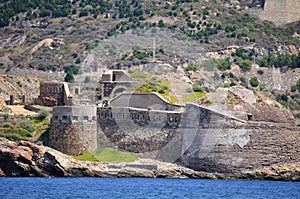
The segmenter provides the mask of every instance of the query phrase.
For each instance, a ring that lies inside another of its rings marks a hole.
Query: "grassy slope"
[[[206,95],[206,92],[193,92],[191,93],[190,93],[183,95],[183,98],[184,102],[192,102],[196,100],[201,98],[202,97]]]
[[[117,150],[109,148],[105,148],[103,149],[98,149],[95,151],[90,153],[86,153],[82,155],[74,157],[77,160],[83,161],[100,162],[132,162],[139,159],[138,158],[134,153],[133,155],[133,153],[117,151]]]

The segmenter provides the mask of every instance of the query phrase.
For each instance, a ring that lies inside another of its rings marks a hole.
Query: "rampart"
[[[234,176],[240,173],[275,164],[294,163],[300,159],[300,129],[296,127],[289,127],[285,124],[247,121],[241,120],[225,114],[219,113],[195,104],[188,104],[180,111],[152,110],[128,107],[90,107],[86,106],[80,107],[54,107],[53,116],[51,121],[50,138],[51,146],[67,154],[76,155],[99,148],[110,147],[125,151],[137,153],[142,157],[151,158],[167,162],[176,162],[196,170],[225,173]]]

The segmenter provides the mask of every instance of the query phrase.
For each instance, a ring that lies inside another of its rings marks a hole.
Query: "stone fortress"
[[[45,82],[40,85],[41,93],[37,101],[46,102],[54,102],[48,145],[69,155],[77,155],[97,149],[108,147],[136,153],[141,157],[150,158],[172,163],[176,162],[193,169],[214,172],[231,173],[240,172],[246,168],[251,169],[278,163],[294,162],[300,159],[299,130],[289,127],[290,123],[276,123],[255,121],[256,115],[246,114],[238,118],[194,104],[179,105],[170,103],[166,101],[156,93],[127,93],[125,88],[135,82],[123,71],[116,70],[103,75],[100,86],[73,84]],[[81,92],[86,92],[93,90],[94,95],[81,97]],[[96,106],[98,99],[103,102]]]

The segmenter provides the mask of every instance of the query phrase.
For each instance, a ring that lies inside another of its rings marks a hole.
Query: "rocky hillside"
[[[211,1],[192,1],[188,0],[168,1],[152,1],[146,0],[142,1],[128,0],[100,1],[61,1],[53,0],[45,2],[41,1],[19,1],[13,0],[7,1],[3,0],[0,7],[1,11],[0,32],[1,37],[0,50],[0,66],[3,72],[13,67],[24,68],[28,70],[33,69],[44,71],[60,71],[71,65],[82,65],[90,52],[98,48],[106,48],[112,52],[116,46],[101,46],[101,41],[111,37],[129,32],[136,34],[147,30],[156,31],[167,29],[181,33],[194,40],[201,43],[209,51],[216,51],[224,49],[231,45],[264,47],[276,51],[282,46],[293,45],[299,48],[298,23],[291,24],[287,26],[277,27],[267,21],[261,21],[252,14],[263,5],[265,1],[252,1],[248,0],[240,1],[225,1],[221,0]],[[289,51],[286,47],[283,51]]]
[[[220,87],[230,87],[238,85],[258,91],[271,98],[276,100],[286,107],[293,111],[293,116],[300,117],[299,87],[300,49],[299,22],[295,22],[279,27],[270,22],[260,20],[258,16],[266,4],[264,0],[244,0],[240,1],[230,0],[201,1],[197,0],[155,1],[145,0],[141,1],[131,0],[93,1],[89,0],[63,1],[30,1],[2,0],[0,6],[1,13],[0,28],[0,73],[7,74],[0,77],[1,95],[8,96],[13,95],[18,99],[23,94],[29,95],[28,100],[38,96],[38,81],[53,80],[83,83],[87,80],[97,83],[102,73],[108,69],[127,69],[131,71],[146,71],[169,80],[172,91],[181,103],[189,101],[195,101],[198,97],[191,97],[193,90],[209,92],[213,92]],[[66,73],[70,75],[66,80]],[[31,76],[36,79],[30,80]]]

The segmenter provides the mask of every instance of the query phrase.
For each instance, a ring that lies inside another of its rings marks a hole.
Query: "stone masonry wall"
[[[213,120],[215,125],[205,128],[201,127],[190,131],[190,133],[182,132],[182,153],[180,157],[177,161],[186,166],[196,170],[225,173],[236,177],[242,173],[267,166],[271,166],[277,164],[299,163],[300,157],[300,128],[296,126],[289,126],[285,123],[249,122],[244,122],[224,117],[224,120],[218,117]]]
[[[55,107],[54,109],[50,134],[51,146],[70,155],[77,155],[87,151],[92,151],[98,148],[110,147],[137,153],[142,157],[152,158],[167,162],[176,162],[196,170],[225,173],[229,176],[237,177],[244,172],[276,164],[291,163],[299,163],[300,157],[300,127],[279,123],[246,121],[216,112],[194,104],[187,104],[184,112],[151,110],[132,108],[68,107]]]
[[[158,150],[164,146],[173,138],[180,121],[180,112],[150,111],[144,109],[122,108],[98,108],[98,148],[109,147],[116,147],[121,150],[139,153],[146,153]]]
[[[51,121],[51,126],[50,130],[49,135],[50,140],[49,145],[54,148],[64,153],[71,155],[79,155],[86,152],[94,151],[97,147],[97,132],[96,111],[96,107],[90,106],[73,107],[67,106],[62,107],[53,107],[53,115]]]

